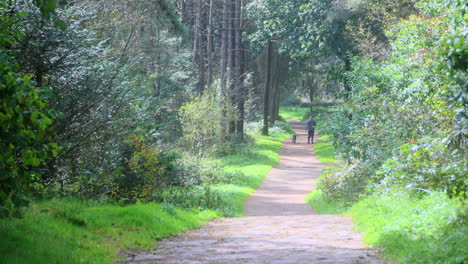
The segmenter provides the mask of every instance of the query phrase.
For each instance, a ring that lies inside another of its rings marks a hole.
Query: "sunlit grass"
[[[115,263],[121,249],[151,249],[155,244],[155,240],[175,234],[186,230],[195,228],[208,219],[217,216],[213,211],[186,211],[167,205],[161,205],[153,203],[132,205],[123,207],[107,204],[100,204],[68,199],[43,202],[36,202],[30,207],[25,210],[24,217],[20,219],[0,219],[0,263]]]
[[[385,249],[383,253],[384,258],[401,263],[465,263],[468,259],[468,226],[466,210],[462,203],[448,198],[446,194],[441,192],[434,192],[428,195],[421,197],[410,194],[405,190],[387,190],[386,193],[377,193],[355,204],[348,212],[357,224],[359,230],[364,231],[366,243]]]
[[[269,136],[255,135],[255,143],[249,146],[239,154],[226,156],[218,159],[226,172],[237,172],[232,184],[217,184],[208,186],[216,195],[216,204],[212,210],[201,208],[187,208],[183,209],[167,204],[148,203],[144,204],[136,204],[122,207],[112,204],[104,204],[95,202],[72,199],[59,199],[34,203],[29,207],[24,209],[24,217],[20,219],[0,219],[0,263],[114,263],[123,255],[119,255],[122,250],[141,249],[150,249],[155,246],[155,241],[190,229],[196,228],[209,219],[224,216],[242,216],[244,201],[261,183],[265,176],[272,167],[279,163],[279,151],[283,140],[289,137],[289,133],[273,133]]]
[[[315,153],[318,159],[322,162],[328,163],[332,162],[336,162],[337,160],[335,157],[335,149],[332,143],[329,139],[329,137],[325,135],[326,136],[321,136],[321,139],[316,142],[314,147]]]
[[[286,119],[291,119],[303,121],[306,121],[310,112],[310,108],[308,107],[303,107],[287,106],[283,106],[281,107],[280,108],[280,113],[281,118]]]
[[[227,216],[243,216],[243,205],[245,200],[261,183],[266,175],[271,169],[275,165],[279,164],[279,151],[282,145],[282,141],[291,136],[287,133],[279,133],[268,136],[263,136],[259,135],[255,136],[255,142],[253,146],[241,153],[220,158],[219,160],[227,172],[238,172],[238,176],[235,180],[234,184],[222,184],[215,187],[219,193],[223,202],[220,206],[223,210],[221,211]]]

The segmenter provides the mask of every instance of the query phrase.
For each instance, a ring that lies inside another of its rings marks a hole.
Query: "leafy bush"
[[[13,65],[10,58],[0,54],[0,162],[0,217],[15,213],[15,208],[25,205],[30,184],[41,177],[38,167],[44,164],[46,159],[57,155],[59,149],[56,143],[50,143],[50,126],[58,114],[47,108],[48,90],[44,88],[36,88],[29,75],[20,74],[18,65]]]
[[[436,1],[424,1],[423,7],[425,12],[432,9],[430,13],[409,17],[392,26],[386,34],[391,40],[393,51],[388,61],[376,62],[369,58],[362,57],[354,59],[352,71],[346,73],[353,91],[344,103],[322,129],[325,134],[330,134],[338,156],[346,162],[346,166],[329,173],[325,176],[321,189],[325,197],[355,201],[368,194],[384,180],[387,186],[402,184],[411,188],[435,190],[447,190],[451,196],[465,196],[467,185],[463,178],[464,156],[463,151],[465,139],[460,124],[464,122],[464,116],[459,114],[464,104],[463,93],[459,93],[459,101],[449,97],[461,89],[456,78],[465,78],[466,73],[457,66],[450,71],[451,78],[447,78],[446,67],[440,67],[447,63],[448,49],[458,54],[455,59],[459,62],[464,55],[460,44],[451,48],[441,46],[441,42],[451,46],[449,39],[454,39],[447,33],[460,34],[459,22],[465,11],[458,0],[453,0],[446,4]],[[454,129],[454,122],[459,125]]]
[[[227,124],[228,120],[237,120],[237,115],[235,106],[227,102],[221,103],[215,96],[205,95],[206,96],[197,97],[182,106],[179,119],[183,133],[183,142],[181,147],[185,150],[200,156],[208,156],[223,152],[232,148],[231,144],[236,142],[235,137],[233,142],[229,142],[229,138],[226,138],[227,132]]]
[[[396,185],[401,185],[409,189],[413,189],[425,191],[432,190],[445,190],[450,197],[455,197],[468,198],[468,180],[465,176],[465,171],[464,156],[461,150],[447,148],[447,139],[440,139],[424,138],[418,145],[407,144],[399,147],[399,152],[391,159],[387,160],[377,172],[375,177],[381,181],[383,186]]]
[[[368,193],[369,182],[373,175],[378,164],[373,165],[368,162],[361,162],[344,166],[334,167],[324,172],[318,186],[326,199],[331,200],[339,200],[346,201],[347,204],[351,204],[357,201]]]

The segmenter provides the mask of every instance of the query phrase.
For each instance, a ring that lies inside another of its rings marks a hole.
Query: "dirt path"
[[[273,263],[290,264],[313,263],[322,264],[331,263],[382,263],[371,250],[366,248],[362,243],[362,234],[352,231],[353,225],[350,218],[333,215],[316,215],[304,201],[305,196],[315,187],[315,181],[325,165],[317,160],[313,152],[313,145],[308,145],[303,123],[296,121],[291,121],[295,128],[298,136],[297,144],[292,144],[290,140],[286,140],[280,153],[281,159],[280,164],[271,170],[260,187],[245,203],[245,217],[239,218],[229,218],[216,220],[196,230],[190,231],[180,236],[160,242],[154,251],[130,257],[127,263],[162,263],[166,264],[179,263],[183,264],[216,263]]]

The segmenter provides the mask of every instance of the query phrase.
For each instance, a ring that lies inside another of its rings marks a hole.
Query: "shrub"
[[[367,194],[370,181],[378,164],[370,164],[370,162],[361,162],[357,163],[335,167],[324,172],[322,177],[318,185],[318,187],[322,192],[325,199],[332,200],[339,200],[346,201],[347,204],[351,204],[359,200],[362,196]]]
[[[445,190],[450,197],[455,197],[468,198],[468,180],[465,176],[465,171],[464,156],[461,150],[448,148],[446,139],[430,138],[424,138],[417,144],[406,144],[399,147],[397,152],[394,157],[386,161],[383,165],[381,169],[377,171],[376,175],[382,182],[382,186],[397,185],[401,185],[409,189],[413,189],[426,191],[431,190]]]
[[[38,167],[44,164],[46,159],[58,155],[58,145],[49,141],[50,127],[57,114],[47,108],[47,88],[36,88],[28,75],[20,74],[18,66],[11,63],[9,58],[0,53],[0,170],[0,217],[16,213],[16,208],[27,203],[27,193],[31,183],[41,177]]]
[[[182,127],[183,133],[182,143],[181,148],[199,156],[208,156],[223,152],[226,149],[231,149],[229,145],[230,139],[225,137],[227,134],[227,124],[228,120],[237,120],[237,114],[235,106],[228,102],[221,103],[217,98],[207,95],[193,98],[193,100],[183,105],[179,113],[179,119]]]

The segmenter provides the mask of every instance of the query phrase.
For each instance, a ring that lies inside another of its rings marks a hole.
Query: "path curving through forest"
[[[245,204],[245,217],[237,218],[228,218],[216,220],[199,229],[190,231],[173,238],[159,242],[157,248],[151,252],[142,253],[129,257],[127,263],[202,264],[247,263],[251,264],[262,263],[294,264],[309,263],[325,264],[358,263],[382,263],[375,253],[363,244],[361,234],[352,230],[354,225],[349,217],[333,215],[318,215],[305,203],[304,198],[315,186],[315,182],[325,165],[318,160],[313,153],[313,145],[307,144],[307,136],[304,130],[305,124],[299,121],[291,120],[298,136],[297,144],[292,144],[290,140],[286,140],[280,153],[281,163],[271,170],[260,187],[247,200]]]

